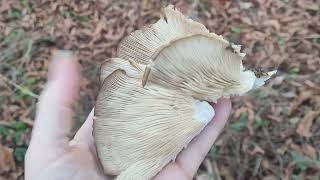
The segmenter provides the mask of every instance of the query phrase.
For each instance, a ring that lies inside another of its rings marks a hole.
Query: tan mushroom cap
[[[203,25],[185,17],[178,11],[170,6],[164,9],[165,16],[156,23],[141,30],[135,31],[123,40],[118,47],[117,58],[111,58],[102,65],[100,75],[102,86],[98,95],[95,110],[94,134],[99,158],[107,174],[118,175],[116,179],[149,179],[156,175],[167,163],[175,159],[177,155],[206,125],[214,115],[214,109],[205,101],[215,101],[222,96],[227,97],[231,95],[241,95],[254,88],[260,87],[275,72],[269,72],[265,76],[257,78],[253,71],[244,71],[242,60],[245,54],[240,52],[240,46],[232,45],[221,37],[208,31]]]

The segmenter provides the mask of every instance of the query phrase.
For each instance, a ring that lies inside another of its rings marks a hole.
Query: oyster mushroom
[[[95,111],[94,136],[98,155],[106,174],[117,175],[117,179],[149,179],[156,175],[167,163],[174,160],[178,154],[194,137],[198,135],[207,124],[214,116],[214,110],[207,101],[215,102],[221,97],[228,97],[232,95],[240,95],[260,86],[276,72],[260,73],[257,78],[255,72],[244,69],[242,63],[245,54],[240,52],[240,46],[229,43],[222,37],[208,31],[204,25],[187,18],[171,6],[167,6],[164,10],[164,16],[154,24],[132,33],[123,40],[120,44],[115,58],[111,58],[102,64],[100,78],[102,85],[98,95]]]

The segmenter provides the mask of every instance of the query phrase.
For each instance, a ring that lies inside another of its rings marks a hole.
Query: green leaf
[[[250,96],[260,98],[267,98],[268,96],[268,94],[263,91],[262,91],[258,89],[255,89],[248,92],[249,97]]]
[[[20,131],[16,131],[16,133],[15,131],[12,137],[12,139],[15,145],[22,145],[22,140],[24,132]]]
[[[24,160],[25,154],[27,150],[25,147],[17,147],[14,151],[14,155],[16,160],[19,162],[23,162]]]
[[[293,68],[289,69],[288,73],[291,74],[298,74],[300,70],[298,67]]]
[[[296,152],[291,152],[291,157],[295,163],[295,169],[300,172],[303,171],[304,171],[308,168],[313,167],[318,167],[319,169],[320,165],[320,160],[310,160],[305,158],[301,155]]]
[[[248,119],[248,114],[246,113],[242,113],[240,117],[239,121],[234,122],[230,124],[230,128],[234,130],[239,132],[246,128],[247,123]]]
[[[17,122],[13,122],[11,125],[11,128],[15,129],[17,131],[23,131],[27,129],[27,126],[24,122],[20,121],[15,121]]]
[[[282,51],[284,51],[286,44],[286,38],[284,37],[280,37],[280,39],[278,41],[278,45]]]
[[[301,178],[301,175],[293,175],[291,176],[292,180],[301,180],[302,176]]]
[[[12,9],[9,14],[9,17],[12,18],[20,18],[22,15],[21,11],[18,9]]]
[[[2,43],[7,45],[8,44],[9,44],[16,41],[23,36],[23,32],[18,30],[19,31],[11,31],[4,39]]]
[[[9,134],[9,130],[8,127],[4,126],[0,126],[0,135],[5,137]]]
[[[258,117],[256,117],[256,119],[253,125],[254,129],[256,129],[264,127],[269,127],[267,126],[271,123],[269,121],[261,119],[258,115]]]
[[[214,158],[219,155],[219,149],[218,148],[213,146],[208,153],[208,156],[212,158]]]
[[[78,15],[75,11],[71,10],[67,12],[66,11],[65,16],[66,16],[71,18],[76,21],[82,22],[86,22],[90,20],[90,17],[88,16],[82,16]]]
[[[241,30],[242,31],[240,27],[234,26],[232,26],[230,30],[231,30],[231,32],[239,34],[240,32],[241,34]]]

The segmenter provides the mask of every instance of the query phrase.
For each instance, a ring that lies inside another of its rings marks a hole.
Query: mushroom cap
[[[241,95],[254,88],[262,86],[276,71],[272,71],[256,78],[254,71],[244,70],[242,63],[245,54],[240,52],[240,46],[232,44],[216,34],[210,32],[201,24],[185,17],[171,5],[164,9],[164,16],[154,24],[132,33],[121,41],[115,58],[108,59],[101,65],[100,79],[102,85],[98,95],[95,110],[94,133],[98,155],[106,174],[117,175],[117,179],[149,179],[156,175],[168,162],[174,161],[179,152],[210,122],[214,115],[214,110],[207,101],[215,102],[221,97],[228,97],[232,95]]]

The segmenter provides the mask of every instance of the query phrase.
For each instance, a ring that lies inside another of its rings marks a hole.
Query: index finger
[[[78,90],[78,83],[80,76],[79,70],[79,66],[77,62],[75,57],[70,52],[66,51],[57,51],[53,52],[53,56],[52,61],[49,67],[49,80],[45,87],[45,88],[41,95],[37,108],[36,117],[31,140],[30,145],[37,144],[37,145],[44,144],[55,144],[63,142],[67,143],[69,134],[72,124],[72,114],[73,116],[72,106],[77,96]]]

